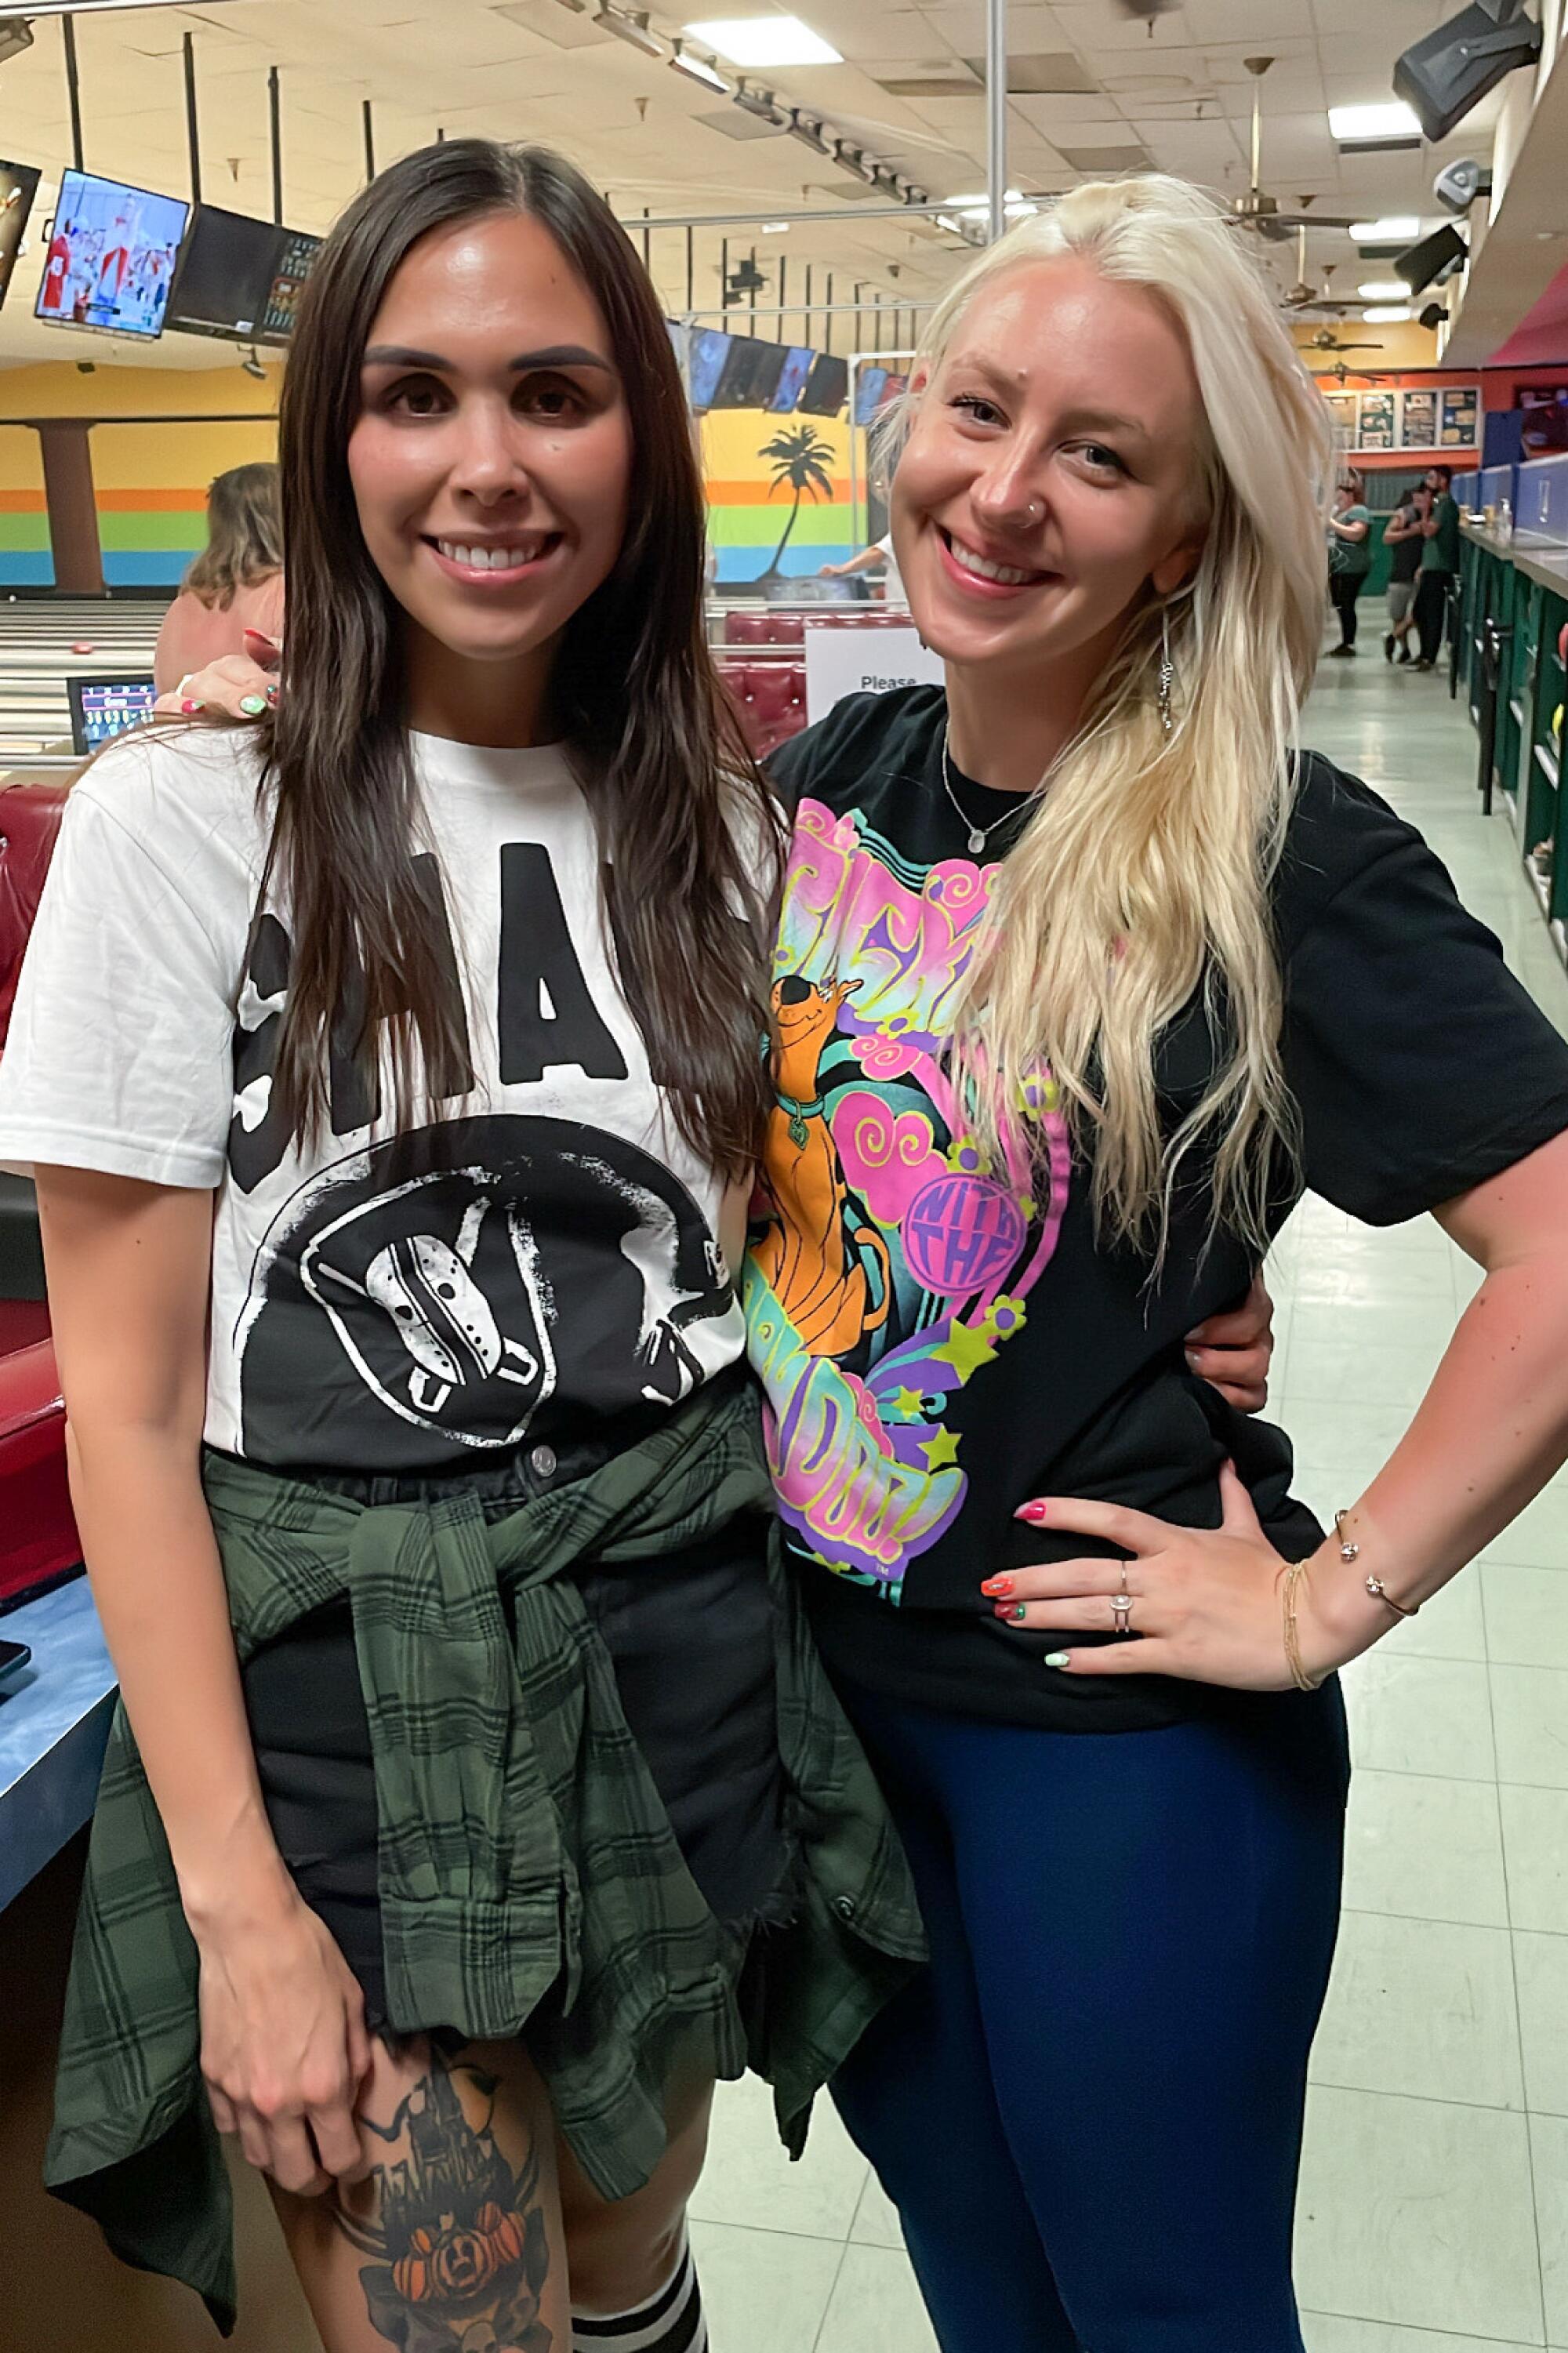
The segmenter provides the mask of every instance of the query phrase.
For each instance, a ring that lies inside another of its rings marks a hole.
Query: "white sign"
[[[920,683],[944,683],[942,660],[924,645],[914,627],[859,628],[814,621],[805,628],[807,722],[816,723],[844,697],[861,691],[886,691]]]

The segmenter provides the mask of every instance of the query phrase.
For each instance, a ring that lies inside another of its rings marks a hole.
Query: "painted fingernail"
[[[999,1575],[984,1582],[980,1589],[988,1596],[1009,1596],[1014,1590],[1014,1581],[1011,1577]]]
[[[1069,1663],[1069,1654],[1065,1651],[1055,1651],[1045,1655],[1043,1662],[1047,1667],[1058,1669],[1066,1669]]]
[[[1021,1623],[1026,1620],[1027,1604],[1021,1602],[1015,1604],[1000,1602],[994,1605],[994,1613],[997,1618]]]
[[[1198,1363],[1198,1352],[1191,1347],[1184,1351],[1186,1365],[1192,1369],[1196,1370]]]
[[[1044,1502],[1035,1500],[1026,1504],[1016,1512],[1014,1516],[1037,1525],[1043,1524],[1047,1518],[1047,1507]]]
[[[184,714],[193,714],[202,711],[206,707],[202,701],[186,698],[181,701],[180,709]]]
[[[247,716],[255,716],[261,715],[267,707],[264,696],[252,693],[242,698],[238,707],[241,712]]]

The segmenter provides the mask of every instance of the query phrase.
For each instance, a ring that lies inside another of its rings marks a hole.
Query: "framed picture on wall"
[[[1401,395],[1401,419],[1400,444],[1404,448],[1423,449],[1436,447],[1437,433],[1437,403],[1436,392],[1429,390],[1407,390]]]
[[[1516,388],[1514,406],[1524,412],[1521,427],[1521,445],[1525,459],[1568,451],[1568,384]]]
[[[1357,396],[1353,394],[1342,391],[1323,395],[1332,422],[1335,448],[1347,451],[1354,447],[1357,423]]]
[[[1478,387],[1444,387],[1440,394],[1440,446],[1447,448],[1474,448],[1478,439],[1479,396]]]
[[[1367,451],[1392,450],[1395,446],[1395,396],[1392,392],[1373,391],[1358,395],[1358,448]]]

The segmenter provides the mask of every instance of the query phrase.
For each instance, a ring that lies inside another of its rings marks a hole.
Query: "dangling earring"
[[[1163,733],[1168,737],[1173,733],[1172,702],[1172,689],[1174,678],[1174,669],[1171,655],[1168,616],[1168,607],[1163,604],[1161,610],[1162,630],[1162,649],[1157,678],[1157,703]]]

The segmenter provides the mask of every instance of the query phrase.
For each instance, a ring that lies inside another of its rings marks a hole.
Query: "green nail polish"
[[[1069,1656],[1068,1652],[1058,1651],[1045,1655],[1043,1663],[1050,1668],[1062,1669],[1068,1666]]]
[[[1018,1603],[1013,1609],[1010,1614],[1015,1621],[1021,1622],[1026,1620],[1027,1605],[1024,1603]]]
[[[240,712],[248,716],[258,716],[266,710],[266,703],[263,695],[250,694],[241,699],[239,705]]]

